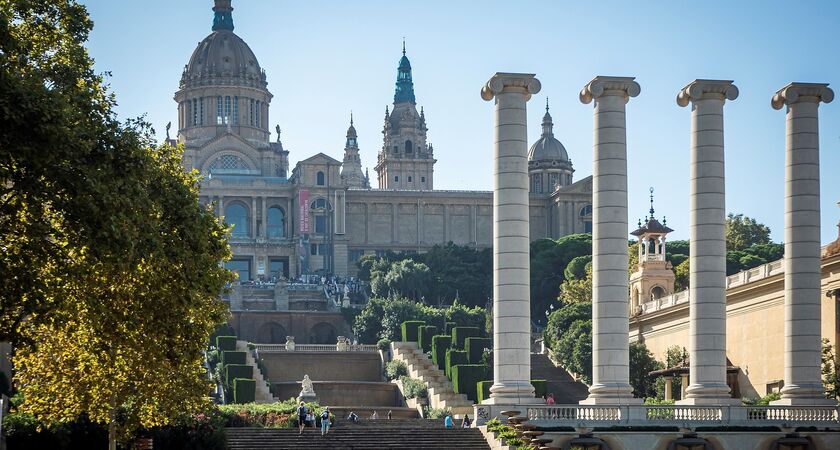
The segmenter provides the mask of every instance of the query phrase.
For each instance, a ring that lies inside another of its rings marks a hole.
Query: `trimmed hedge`
[[[455,393],[465,394],[472,401],[477,402],[478,396],[476,391],[478,382],[484,379],[487,375],[487,369],[485,365],[462,364],[451,367],[453,389]]]
[[[238,404],[251,403],[255,402],[255,391],[256,383],[254,379],[235,378],[233,384],[233,393],[234,403]]]
[[[233,387],[233,383],[236,378],[253,379],[253,367],[249,365],[230,364],[224,367],[225,377],[225,384],[229,387]]]
[[[216,336],[216,347],[221,351],[236,351],[236,336]]]
[[[445,373],[448,378],[452,379],[451,370],[454,366],[461,364],[467,364],[468,362],[467,356],[466,352],[462,350],[458,350],[450,348],[446,350]]]
[[[451,336],[447,335],[437,335],[432,337],[432,345],[431,350],[433,362],[437,365],[440,370],[445,370],[446,351],[451,347]]]
[[[402,342],[417,342],[418,338],[418,330],[419,326],[425,325],[425,321],[405,321],[401,323]]]
[[[246,353],[243,351],[222,351],[220,357],[220,363],[224,366],[230,364],[246,364]]]
[[[426,325],[418,327],[418,344],[423,352],[427,352],[431,351],[432,341],[433,336],[435,336],[437,332],[437,326]]]
[[[493,380],[478,381],[476,390],[477,394],[477,403],[481,403],[485,400],[490,398],[490,388],[493,384]],[[530,380],[535,389],[535,398],[541,398],[545,396],[547,391],[547,380]]]
[[[465,343],[465,339],[469,337],[481,337],[481,332],[479,328],[475,327],[454,327],[452,330],[452,347],[458,349],[463,350]]]
[[[452,329],[457,326],[457,322],[445,322],[444,330],[445,334],[450,335],[452,334]]]
[[[465,338],[465,345],[464,349],[468,355],[468,360],[470,364],[482,364],[482,359],[484,348],[492,349],[493,340],[491,338],[471,337]]]

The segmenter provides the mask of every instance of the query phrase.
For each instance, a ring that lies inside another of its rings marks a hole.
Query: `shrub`
[[[424,419],[440,419],[444,418],[448,415],[451,415],[451,408],[430,408],[426,407],[424,410]]]
[[[469,337],[480,337],[481,335],[480,329],[477,327],[454,327],[452,331],[452,347],[458,349],[464,349],[465,339]]]
[[[492,344],[493,342],[491,338],[469,337],[465,339],[465,345],[464,350],[467,352],[469,364],[481,364],[485,348],[488,349],[492,348]]]
[[[448,378],[452,379],[451,370],[452,367],[459,364],[467,364],[468,362],[467,355],[465,351],[452,349],[451,348],[446,350],[446,354],[445,373]]]
[[[486,367],[482,365],[461,364],[453,366],[451,370],[453,388],[454,392],[466,395],[471,401],[477,401],[478,396],[476,391],[478,382],[486,377]]]
[[[535,398],[542,398],[546,396],[547,392],[547,380],[530,380],[531,384],[535,387]]]
[[[425,325],[418,327],[418,344],[423,352],[431,352],[432,340],[433,336],[437,333],[437,326]]]
[[[235,378],[233,382],[234,403],[240,404],[247,403],[253,403],[255,400],[255,391],[256,387],[255,380],[242,378]]]
[[[457,326],[456,322],[446,321],[448,322],[445,322],[444,330],[445,334],[450,335],[451,335],[452,331],[453,328]]]
[[[437,365],[440,370],[445,370],[446,364],[446,351],[451,347],[451,336],[447,335],[437,335],[432,337],[432,347],[431,349],[433,362]]]
[[[427,398],[428,394],[427,387],[423,381],[406,376],[402,376],[400,379],[403,385],[403,393],[406,398]]]
[[[378,349],[384,351],[388,351],[390,347],[391,341],[388,339],[380,339],[376,344]]]
[[[222,365],[235,364],[242,365],[246,364],[246,353],[243,351],[222,351],[220,361]]]
[[[411,320],[409,321],[405,321],[401,323],[402,341],[405,342],[417,342],[418,338],[418,327],[426,324],[424,321],[419,321]]]
[[[216,336],[216,347],[221,351],[236,351],[236,336]]]
[[[296,411],[299,403],[294,397],[288,400],[269,404],[260,404],[252,403],[232,405],[219,405],[218,409],[221,417],[221,427],[260,427],[291,428],[297,426],[297,416]],[[307,403],[307,407],[318,416],[321,410],[317,403]]]
[[[401,360],[393,360],[386,363],[385,368],[385,374],[388,380],[393,380],[408,375],[408,370],[406,364]]]
[[[781,393],[777,392],[772,392],[762,397],[757,399],[743,399],[744,404],[748,406],[765,406],[769,405],[771,401],[775,401],[781,399]]]
[[[225,379],[225,385],[232,389],[234,380],[238,378],[252,379],[254,375],[253,372],[253,367],[249,365],[237,364],[230,364],[224,367]]]

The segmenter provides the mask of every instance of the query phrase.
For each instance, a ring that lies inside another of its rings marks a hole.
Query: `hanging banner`
[[[310,225],[309,202],[309,194],[308,190],[299,190],[299,211],[298,215],[299,219],[299,235],[308,234],[310,231]]]

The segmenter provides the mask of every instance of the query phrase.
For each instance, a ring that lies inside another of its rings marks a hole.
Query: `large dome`
[[[560,141],[555,138],[553,134],[553,123],[550,115],[547,110],[543,120],[543,132],[541,136],[530,148],[528,157],[529,161],[557,161],[559,160],[569,162],[568,154],[565,148]]]
[[[184,70],[181,81],[181,88],[215,85],[248,86],[262,89],[266,89],[266,77],[257,60],[256,56],[246,43],[233,32],[233,25],[231,15],[230,1],[217,1],[214,10],[216,14],[213,27],[213,32],[199,43]]]

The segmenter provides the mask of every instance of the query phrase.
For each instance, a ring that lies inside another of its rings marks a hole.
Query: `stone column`
[[[529,218],[529,197],[527,163],[527,150],[526,101],[540,90],[541,84],[532,74],[496,73],[481,90],[482,99],[489,101],[495,98],[494,186],[493,207],[494,214],[493,243],[494,275],[493,280],[494,366],[494,385],[490,388],[491,396],[485,403],[492,404],[536,404],[540,399],[534,399],[534,389],[530,382],[530,337]]]
[[[594,100],[593,167],[593,314],[592,347],[593,381],[587,398],[580,404],[640,404],[642,399],[634,399],[629,381],[629,329],[628,306],[629,278],[627,187],[627,158],[625,104],[640,93],[640,85],[631,77],[606,77],[598,76],[588,83],[580,93],[580,101],[586,105]]]
[[[777,110],[786,105],[785,231],[785,357],[784,386],[781,391],[782,399],[773,403],[785,405],[812,405],[837,403],[824,398],[821,377],[821,319],[820,202],[818,107],[821,102],[832,102],[834,94],[827,84],[791,83],[778,91],[772,98],[772,107]]]
[[[723,107],[726,100],[735,100],[738,96],[738,88],[727,80],[695,80],[682,89],[677,96],[677,105],[684,107],[692,104],[691,121],[690,218],[690,362],[690,384],[679,404],[718,404],[741,403],[731,398],[726,376],[726,297],[725,292],[726,270],[725,211],[724,139]]]
[[[665,377],[664,398],[664,400],[668,401],[673,400],[672,392],[673,378],[671,375]]]

